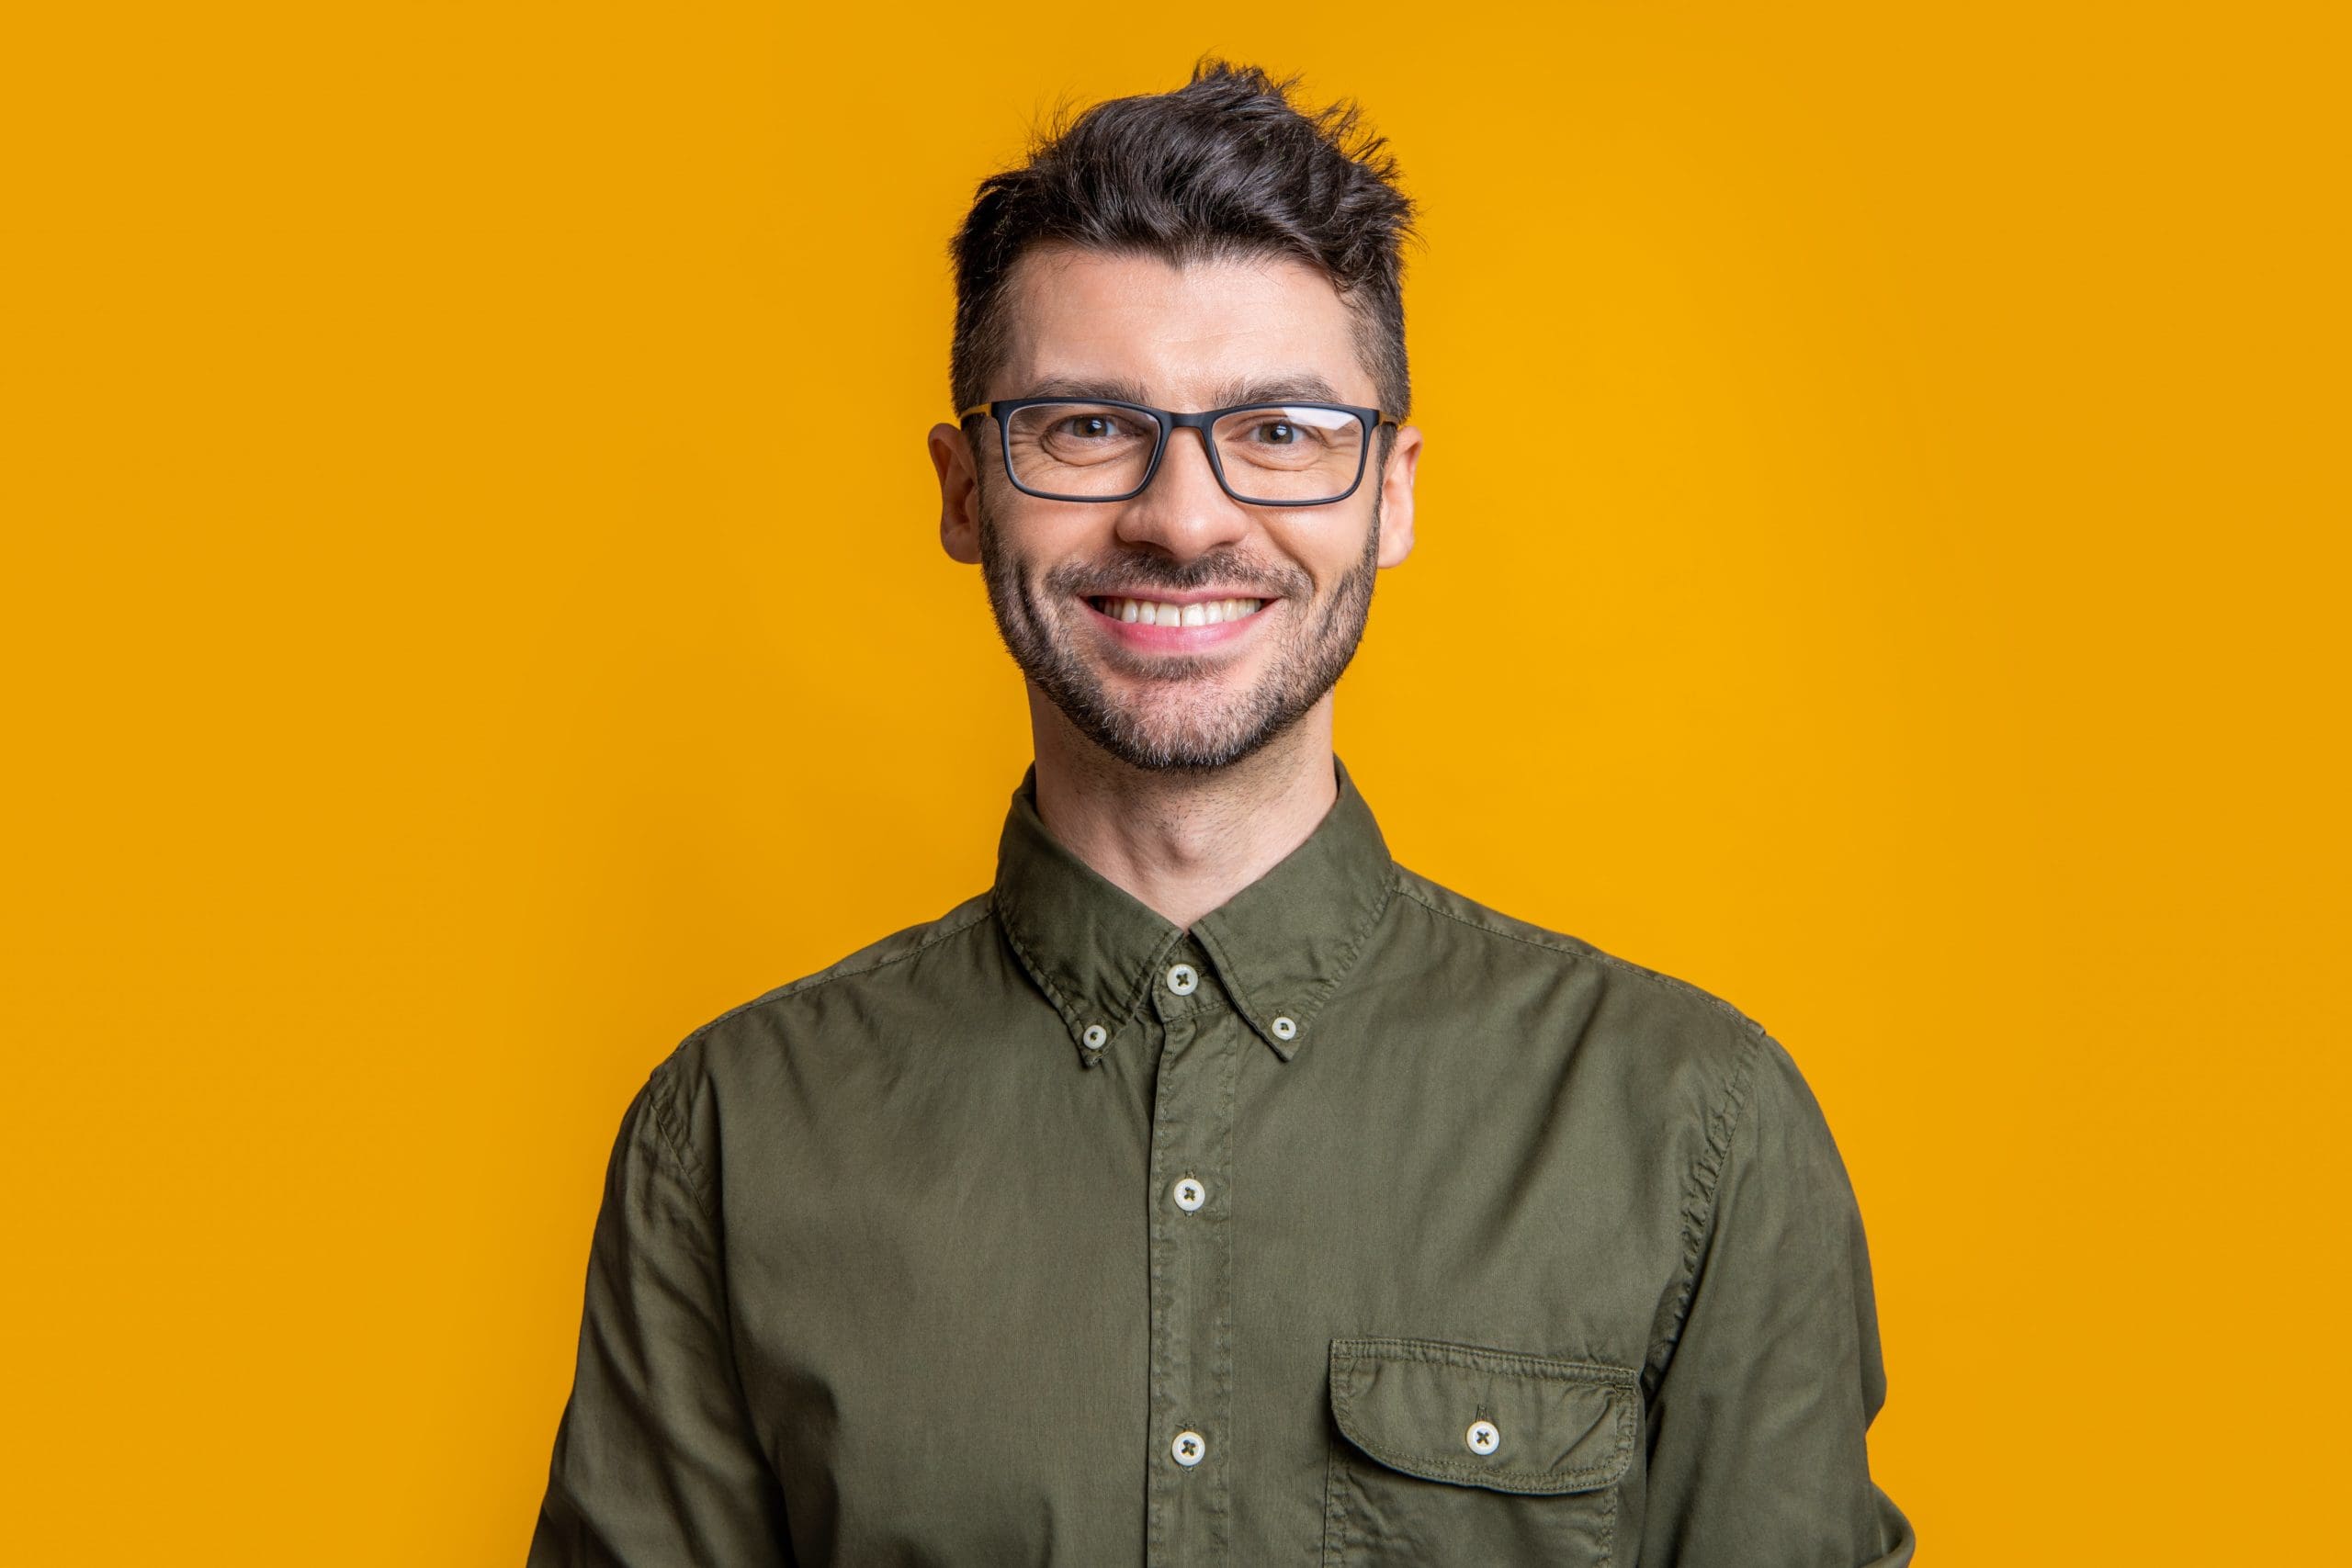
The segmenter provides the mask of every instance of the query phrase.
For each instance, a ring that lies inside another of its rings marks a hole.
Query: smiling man
[[[1864,1433],[1885,1397],[1867,1255],[1854,1197],[1819,1110],[1787,1053],[1755,1021],[1699,988],[1476,903],[1396,863],[1332,742],[1333,688],[1362,638],[1377,573],[1410,553],[1420,434],[1408,417],[1399,253],[1412,216],[1391,162],[1347,107],[1304,115],[1263,73],[1204,61],[1181,90],[1100,104],[983,186],[956,241],[956,420],[930,432],[947,555],[980,568],[999,628],[1027,684],[1035,761],[1012,793],[988,890],[706,1024],[660,1065],[623,1120],[592,1248],[579,1361],[531,1553],[534,1563],[1022,1563],[1852,1565],[1909,1562],[1911,1529],[1869,1476]]]

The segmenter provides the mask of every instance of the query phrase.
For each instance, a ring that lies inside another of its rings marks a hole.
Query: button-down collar
[[[1335,756],[1337,798],[1310,836],[1277,865],[1187,930],[1175,925],[1095,871],[1052,835],[1037,814],[1034,763],[1013,793],[1001,834],[992,900],[1004,931],[1024,968],[1061,1016],[1084,1066],[1096,1064],[1151,1007],[1150,990],[1193,945],[1205,954],[1238,1010],[1278,1056],[1288,1061],[1311,1035],[1313,1017],[1345,979],[1395,889],[1395,866],[1370,808]]]

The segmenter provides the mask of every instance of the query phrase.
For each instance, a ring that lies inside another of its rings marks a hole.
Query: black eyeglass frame
[[[1114,399],[1061,396],[993,400],[959,412],[957,423],[982,413],[997,421],[1001,451],[1007,478],[1020,492],[1039,499],[1064,502],[1119,502],[1132,500],[1148,489],[1161,463],[1176,428],[1192,428],[1198,431],[1216,478],[1227,495],[1240,504],[1253,506],[1327,506],[1352,497],[1360,486],[1382,425],[1400,426],[1400,420],[1378,409],[1304,400],[1256,401],[1187,414]],[[1277,410],[1293,408],[1328,410],[1355,416],[1367,433],[1355,474],[1347,489],[1331,497],[1308,500],[1259,500],[1238,493],[1226,476],[1212,431],[1216,422],[1229,414],[1263,409]],[[1137,485],[1125,493],[1112,495],[1065,495],[1031,489],[1015,475],[1010,447],[1009,415],[1025,408],[1052,405],[1114,408],[1147,415],[1156,423],[1158,434],[1154,451]]]

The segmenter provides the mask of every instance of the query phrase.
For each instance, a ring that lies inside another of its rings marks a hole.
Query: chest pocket
[[[1629,1369],[1429,1339],[1350,1337],[1330,1344],[1329,1402],[1338,1432],[1327,1473],[1323,1568],[1539,1563],[1600,1568],[1612,1562],[1619,1483],[1630,1466],[1642,1416],[1635,1374]]]

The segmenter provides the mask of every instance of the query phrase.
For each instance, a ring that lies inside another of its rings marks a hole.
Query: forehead
[[[1006,291],[1007,353],[989,395],[1007,398],[1089,385],[1108,394],[1117,383],[1142,400],[1182,410],[1215,406],[1243,384],[1319,377],[1336,400],[1369,406],[1377,400],[1358,352],[1356,316],[1322,272],[1292,257],[1271,256],[1172,263],[1159,257],[1056,246],[1033,250],[1017,262]]]

